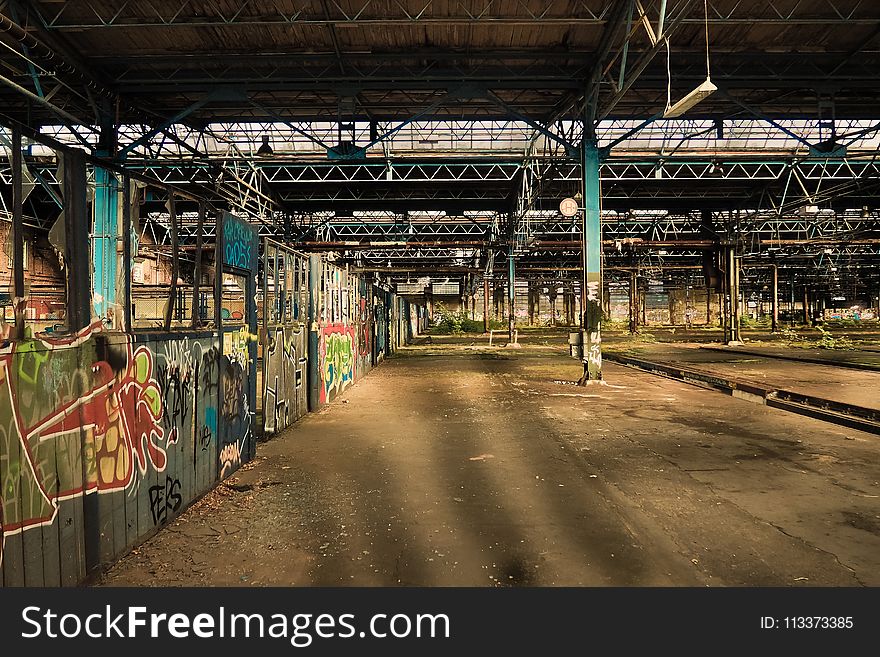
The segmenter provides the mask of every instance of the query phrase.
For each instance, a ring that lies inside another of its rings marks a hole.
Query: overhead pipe
[[[58,107],[44,98],[32,92],[13,81],[0,74],[0,83],[11,88],[25,96],[29,99],[45,107],[58,115],[62,118],[76,125],[82,124],[82,118],[73,115]]]
[[[0,33],[8,35],[15,40],[25,45],[33,55],[35,52],[40,59],[50,62],[60,70],[66,73],[75,75],[87,83],[89,87],[103,95],[114,95],[110,90],[106,88],[92,76],[67,60],[40,40],[35,37],[6,15],[0,13]]]
[[[26,46],[31,56],[50,64],[56,69],[52,74],[57,80],[59,71],[77,78],[98,96],[106,98],[118,98],[118,94],[99,80],[87,69],[80,65],[70,62],[75,57],[70,53],[59,52],[34,36],[10,17],[0,13],[0,35],[7,35],[12,39]],[[129,105],[128,108],[148,124],[156,118],[149,112],[145,112],[139,108]],[[90,100],[59,79],[60,83],[84,100]],[[74,122],[77,125],[89,125],[79,116]],[[54,106],[47,106],[51,111],[59,112]],[[60,114],[69,120],[71,115],[66,113]],[[31,58],[25,57],[28,62],[32,63]],[[23,87],[18,86],[17,91],[22,91]],[[30,99],[34,94],[26,94]]]

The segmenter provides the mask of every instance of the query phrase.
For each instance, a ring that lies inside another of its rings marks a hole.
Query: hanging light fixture
[[[705,16],[706,54],[707,76],[705,81],[673,105],[671,101],[671,78],[669,42],[667,37],[666,43],[667,47],[668,98],[664,118],[677,118],[711,95],[717,90],[717,86],[712,83],[710,77],[708,23],[708,0],[704,0]]]
[[[274,152],[272,148],[269,143],[269,139],[270,139],[268,135],[263,135],[262,139],[262,143],[257,151],[257,155],[262,156],[271,156]]]

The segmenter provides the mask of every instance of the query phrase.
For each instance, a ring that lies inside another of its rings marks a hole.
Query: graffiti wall
[[[213,331],[127,334],[107,331],[99,321],[73,335],[44,334],[0,343],[0,583],[7,586],[45,586],[76,585],[102,565],[109,564],[176,517],[185,507],[250,459],[255,451],[257,398],[263,401],[263,427],[268,434],[282,430],[309,410],[309,386],[316,386],[318,405],[330,402],[417,332],[423,316],[407,302],[355,275],[336,271],[320,291],[305,289],[304,268],[292,287],[299,305],[323,309],[314,321],[292,310],[292,317],[263,331],[263,388],[257,392],[257,344],[255,304],[247,303],[242,323]],[[227,236],[226,244],[237,244],[228,257],[241,264],[254,257],[255,243],[237,226]],[[245,277],[245,301],[255,299],[252,278]],[[309,270],[309,280],[321,280]]]
[[[348,295],[346,300],[323,299],[321,304],[324,309],[351,308],[351,314],[325,315],[318,324],[317,339],[317,361],[314,373],[318,382],[318,400],[320,405],[331,401],[350,385],[364,376],[377,364],[392,354],[400,344],[397,340],[397,325],[409,325],[409,309],[404,316],[400,311],[402,299],[359,276],[351,276],[346,290],[338,290],[328,285],[323,294]]]
[[[357,363],[358,343],[356,327],[340,324],[332,324],[320,330],[318,351],[319,361],[318,371],[320,384],[319,391],[319,401],[323,404],[331,401],[358,378]]]
[[[381,290],[375,290],[373,300],[373,317],[374,353],[375,355],[374,362],[378,363],[388,356],[389,350],[389,307],[387,299],[390,295]]]
[[[248,404],[242,389],[233,383],[238,366],[230,357],[221,357],[215,338],[207,334],[183,336],[106,334],[98,323],[69,338],[20,340],[0,348],[0,576],[4,585],[71,585],[80,582],[93,567],[113,561],[145,537],[171,520],[186,506],[234,469],[252,449],[253,433],[240,424],[231,429],[239,433],[233,449],[222,443],[223,431],[230,431],[230,418]]]
[[[375,331],[372,308],[373,299],[372,288],[364,278],[359,278],[357,286],[358,293],[355,305],[356,311],[357,343],[357,363],[356,370],[359,376],[365,375],[375,363],[373,355],[373,348],[375,340]]]
[[[307,338],[305,326],[278,326],[267,330],[264,352],[265,361],[263,407],[264,429],[266,433],[275,433],[287,427],[307,412]]]
[[[254,271],[259,249],[257,232],[249,222],[229,213],[224,213],[223,220],[223,262],[225,266],[235,267],[244,270]]]
[[[309,257],[265,237],[263,244],[262,267],[262,297],[261,348],[263,364],[262,413],[264,434],[273,434],[284,429],[308,412],[308,358],[309,340],[307,324],[309,309]]]

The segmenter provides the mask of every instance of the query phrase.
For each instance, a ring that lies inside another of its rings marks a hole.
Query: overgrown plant
[[[812,340],[805,336],[801,335],[789,327],[782,328],[779,332],[782,339],[788,347],[813,348],[817,348],[833,350],[852,350],[856,348],[854,342],[847,336],[836,337],[824,327],[820,325],[815,327],[821,337],[817,340]]]
[[[632,342],[641,343],[655,343],[659,341],[656,335],[648,332],[645,332],[640,329],[638,329],[635,334],[631,334],[630,339]]]
[[[765,315],[759,318],[753,318],[749,315],[745,314],[740,316],[740,327],[742,328],[765,329],[771,327],[771,318]]]
[[[802,343],[806,340],[792,328],[787,326],[781,328],[778,332],[784,342],[791,346],[795,343]]]
[[[459,336],[468,333],[482,333],[484,329],[483,321],[470,319],[466,310],[462,308],[457,311],[450,311],[442,302],[438,302],[434,309],[434,325],[430,331],[435,334]],[[491,329],[498,330],[507,326],[495,320],[490,320],[489,325]]]
[[[855,346],[852,340],[847,336],[834,337],[828,330],[821,326],[816,326],[817,330],[821,333],[821,338],[815,342],[815,346],[824,349],[854,350]]]

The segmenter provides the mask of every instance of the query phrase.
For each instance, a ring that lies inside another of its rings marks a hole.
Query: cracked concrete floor
[[[569,384],[580,374],[580,364],[560,353],[560,347],[532,345],[516,351],[447,343],[410,347],[350,388],[342,398],[258,447],[258,458],[105,573],[101,585],[421,585],[430,586],[613,585],[880,586],[880,442],[879,438],[607,363],[605,384],[582,388]]]

